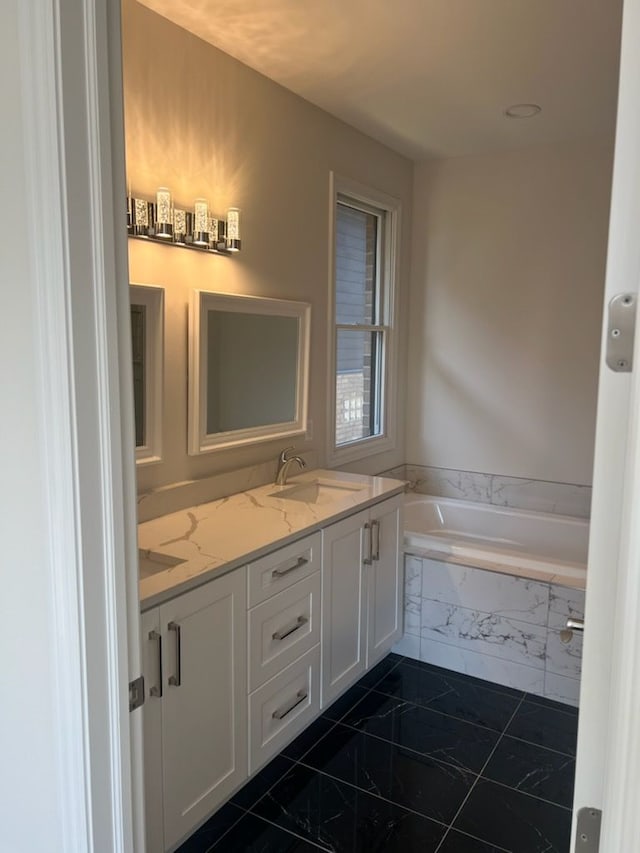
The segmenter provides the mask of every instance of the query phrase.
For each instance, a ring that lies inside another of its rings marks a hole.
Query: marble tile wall
[[[475,501],[538,511],[588,518],[590,513],[591,487],[587,486],[527,479],[484,473],[480,473],[407,464],[393,469],[393,476],[410,481],[409,490],[415,492]]]
[[[405,635],[394,650],[400,654],[573,705],[578,705],[582,636],[565,630],[567,616],[582,617],[584,612],[584,591],[441,561],[406,555],[405,560]]]

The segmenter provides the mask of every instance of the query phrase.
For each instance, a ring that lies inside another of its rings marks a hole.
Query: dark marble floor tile
[[[525,700],[518,710],[514,718],[506,729],[506,734],[575,756],[577,735],[577,717],[570,714]]]
[[[512,716],[520,701],[520,697],[497,692],[480,685],[451,677],[443,672],[417,668],[401,662],[373,688],[378,692],[393,696],[502,732]]]
[[[498,745],[482,775],[491,780],[505,784],[510,787],[550,801],[568,808],[572,807],[575,772],[575,758],[529,743],[505,736]]]
[[[578,718],[579,712],[579,708],[573,706],[565,703],[532,694],[526,694],[525,698],[529,702],[563,712]]]
[[[368,689],[360,686],[360,682],[350,688],[341,696],[322,712],[322,716],[335,721],[339,720],[357,703],[367,694]]]
[[[250,780],[232,797],[230,802],[244,809],[248,809],[276,782],[292,767],[292,761],[287,758],[278,755],[270,762],[255,776]]]
[[[316,853],[324,849],[302,839],[251,814],[246,813],[236,825],[217,843],[213,849],[216,853],[223,853],[227,851],[231,853]]]
[[[444,761],[475,772],[479,772],[499,738],[498,733],[413,704],[375,692],[371,692],[343,718],[342,722],[365,732],[416,751],[440,761]]]
[[[242,809],[228,803],[219,810],[177,849],[176,853],[207,853],[214,845],[245,813]]]
[[[359,790],[301,765],[297,765],[252,809],[254,813],[337,853],[407,853],[411,851],[434,853],[446,830],[444,826],[372,795]]]
[[[491,782],[480,779],[474,788],[453,826],[460,830],[516,853],[568,853],[570,841],[571,811]]]
[[[462,673],[458,673],[432,664],[422,662],[408,657],[404,657],[402,662],[418,669],[427,670],[451,678],[460,680],[468,684],[473,684],[505,694],[521,698],[525,695],[524,691],[516,689]]]
[[[377,664],[358,681],[359,686],[372,688],[383,678],[399,664],[402,662],[403,658],[391,652]]]
[[[454,830],[450,830],[441,846],[438,850],[438,853],[511,853],[513,852],[479,840]]]
[[[323,717],[319,717],[293,741],[283,749],[281,754],[295,760],[301,759],[308,750],[312,748],[319,742],[322,737],[334,727],[336,723],[334,720]]]
[[[341,724],[337,725],[304,759],[304,763],[368,792],[382,797],[426,816],[447,824],[452,821],[476,779],[475,774],[435,760],[397,745],[370,736]]]

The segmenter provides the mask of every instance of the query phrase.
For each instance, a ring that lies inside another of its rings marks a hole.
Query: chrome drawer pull
[[[149,691],[151,697],[163,698],[163,676],[162,671],[163,667],[162,656],[162,635],[153,629],[148,635],[149,640],[158,642],[158,665],[159,679],[158,684],[151,687]]]
[[[373,560],[372,547],[372,532],[371,525],[367,522],[364,526],[364,530],[368,535],[368,546],[366,550],[367,555],[363,559],[363,565],[371,565]]]
[[[373,543],[373,532],[375,529],[375,553],[372,554],[372,560],[379,561],[380,557],[380,523],[378,520],[374,520],[371,524],[371,531],[372,529],[371,538]]]
[[[275,569],[271,572],[273,577],[279,578],[307,564],[310,561],[304,557],[299,557],[296,562],[291,566],[285,569]]]
[[[172,621],[168,623],[168,630],[175,631],[176,637],[176,674],[169,677],[168,682],[170,685],[178,687],[181,686],[181,626],[177,623]]]
[[[281,641],[309,622],[309,618],[301,614],[291,626],[278,630],[272,634],[272,639]]]
[[[308,691],[300,690],[290,704],[281,709],[276,710],[272,714],[272,719],[281,720],[291,712],[308,697]]]

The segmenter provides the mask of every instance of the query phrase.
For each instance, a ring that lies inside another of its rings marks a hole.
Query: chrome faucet
[[[306,468],[306,463],[304,459],[297,455],[289,456],[288,454],[296,449],[294,446],[290,446],[281,452],[278,459],[278,465],[275,482],[276,485],[285,485],[286,483],[289,466],[294,462],[298,464],[301,469]]]

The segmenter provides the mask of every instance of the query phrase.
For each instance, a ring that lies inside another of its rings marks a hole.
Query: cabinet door
[[[364,525],[368,522],[369,513],[364,511],[323,529],[323,558],[322,581],[323,587],[322,702],[323,708],[365,672],[366,663],[366,602],[363,590]]]
[[[246,567],[225,575],[162,606],[160,611],[165,647],[164,695],[162,701],[163,768],[165,848],[171,847],[220,804],[248,775],[247,744]]]
[[[143,718],[143,741],[144,757],[146,850],[150,853],[159,853],[164,850],[162,755],[162,738],[161,661],[162,650],[160,628],[160,610],[156,608],[141,614],[142,664],[145,686],[145,702],[142,710]]]
[[[367,669],[387,652],[402,637],[403,589],[403,562],[402,558],[403,516],[404,496],[400,495],[372,508],[371,513],[372,548],[373,559],[371,565],[367,567],[368,579],[368,618]]]

